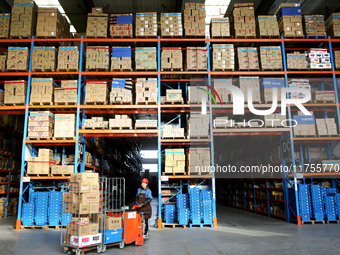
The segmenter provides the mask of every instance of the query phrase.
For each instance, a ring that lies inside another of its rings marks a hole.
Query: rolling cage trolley
[[[103,195],[102,199],[103,213],[103,217],[101,217],[101,223],[103,227],[101,231],[102,233],[102,244],[101,251],[105,252],[107,247],[119,245],[120,248],[124,248],[125,240],[124,221],[126,207],[125,206],[125,178],[103,178]],[[122,219],[117,222],[120,227],[115,229],[108,229],[108,224],[107,219],[111,219],[108,217],[117,217],[117,219]]]
[[[102,233],[100,233],[98,229],[102,229],[102,221],[100,215],[102,212],[103,180],[102,178],[99,183],[99,193],[98,190],[98,186],[96,186],[97,191],[92,193],[91,186],[87,186],[78,182],[70,182],[64,183],[63,190],[63,210],[62,217],[69,217],[72,223],[62,227],[60,242],[65,254],[66,253],[70,254],[74,253],[77,255],[84,254],[86,251],[97,250],[97,254],[102,252]],[[81,204],[83,193],[85,189],[89,189],[86,197],[87,201]]]

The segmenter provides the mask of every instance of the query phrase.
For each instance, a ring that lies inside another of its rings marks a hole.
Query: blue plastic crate
[[[122,239],[123,229],[121,228],[122,229],[110,230],[105,230],[105,244],[120,242]]]

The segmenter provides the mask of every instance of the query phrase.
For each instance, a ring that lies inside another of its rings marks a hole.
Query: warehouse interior
[[[140,254],[269,254],[335,254],[339,252],[340,225],[340,98],[340,2],[327,0],[158,0],[143,1],[129,0],[2,0],[0,4],[0,233],[0,254],[93,254],[97,253]]]

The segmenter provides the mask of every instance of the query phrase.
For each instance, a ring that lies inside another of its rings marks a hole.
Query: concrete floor
[[[240,254],[244,255],[249,254],[290,254],[340,254],[340,225],[336,224],[322,225],[306,225],[300,226],[282,221],[227,207],[222,206],[218,206],[218,219],[219,227],[215,229],[210,228],[164,229],[166,230],[151,229],[150,239],[142,246],[129,245],[121,250],[115,247],[107,249],[106,254],[131,254],[135,255],[152,254],[193,255],[202,254]],[[62,250],[59,245],[60,233],[58,230],[25,230],[17,231],[13,230],[14,223],[15,219],[6,219],[0,221],[0,255],[9,254],[21,255],[19,254],[39,254],[62,254]],[[88,254],[96,254],[94,251]]]

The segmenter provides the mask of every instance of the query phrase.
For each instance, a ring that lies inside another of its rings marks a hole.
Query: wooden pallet
[[[95,69],[90,69],[86,71],[93,72],[104,72],[102,71],[107,72],[109,71],[109,70],[105,68],[93,68]]]
[[[4,106],[22,106],[26,104],[24,103],[6,103],[8,104],[4,104]]]
[[[53,137],[52,141],[53,140],[74,140],[77,138],[73,137]]]
[[[190,69],[192,68],[188,69],[188,67],[186,71],[207,71],[207,69]]]
[[[188,136],[188,139],[208,139],[211,137],[207,136]],[[224,127],[223,129],[225,129]]]
[[[137,105],[155,105],[158,103],[156,102],[136,102]]]
[[[65,69],[60,68],[56,69],[57,71],[58,72],[77,72],[80,70],[76,69]]]
[[[31,36],[10,36],[11,39],[31,39]]]
[[[256,36],[235,36],[235,39],[252,39],[256,38]]]
[[[105,102],[84,102],[84,105],[104,105],[107,103]]]
[[[267,35],[268,36],[263,35],[258,38],[267,39],[276,39],[280,38],[280,35],[274,36],[275,35],[271,36]]]
[[[162,139],[171,139],[175,140],[180,139],[185,139],[185,136],[181,136],[183,137],[162,137]]]
[[[10,72],[28,72],[28,69],[18,70],[12,69],[8,69],[5,71]]]
[[[177,223],[162,223],[162,228],[173,228],[173,229],[177,227],[185,228],[188,226],[184,225],[181,225]]]
[[[134,103],[130,102],[116,101],[114,102],[110,102],[110,105],[131,105]]]
[[[183,71],[183,68],[162,68],[161,71]]]
[[[72,174],[50,174],[50,176],[58,176],[67,177],[71,175]]]
[[[291,36],[283,35],[284,38],[290,38],[295,39],[293,38],[298,38],[301,39],[306,37],[303,35],[299,36],[293,35],[295,36]]]
[[[59,229],[63,226],[61,225],[49,225],[39,226],[33,225],[31,226],[21,226],[21,229],[41,229],[45,230],[50,229]]]
[[[110,71],[115,72],[120,72],[129,71],[130,72],[134,70],[131,68],[127,68],[123,69],[125,68],[121,68],[119,69],[110,69]]]
[[[211,71],[234,71],[234,69],[230,68],[215,68]]]
[[[199,223],[201,224],[195,224],[189,223],[189,226],[190,228],[195,227],[201,227],[199,228],[208,227],[213,227],[213,223],[209,224]]]
[[[28,137],[25,139],[30,140],[52,140],[52,138],[50,137]]]
[[[324,219],[323,221],[319,220],[321,221],[314,220],[310,220],[312,221],[303,221],[300,223],[305,224],[312,224],[312,225],[320,223],[318,224],[325,224],[325,223]]]
[[[26,177],[33,177],[31,176],[43,177],[50,176],[50,174],[34,174],[30,173],[29,175],[26,175]]]
[[[132,130],[132,127],[109,127],[109,130]]]
[[[135,127],[136,130],[142,129],[146,129],[149,130],[147,129],[151,130],[155,130],[158,128],[156,127]]]
[[[326,223],[328,224],[333,223],[339,224],[340,222],[340,220],[334,220],[328,221],[327,219]]]
[[[30,106],[41,105],[39,106],[46,105],[53,105],[53,102],[32,102],[31,101]]]
[[[306,35],[306,38],[309,39],[326,39],[327,37],[327,35]]]
[[[60,106],[75,105],[78,103],[76,102],[55,102],[54,105],[59,106],[60,104]]]
[[[228,36],[211,36],[212,39],[225,39],[234,38],[230,35]]]
[[[165,100],[167,101],[163,101],[162,104],[168,104],[172,105],[177,104],[184,104],[184,101],[182,100]]]
[[[336,103],[334,101],[330,100],[314,100],[316,104],[317,103],[326,103],[324,104],[329,103]]]
[[[302,137],[306,138],[317,137],[314,135],[294,135],[294,137]]]
[[[32,69],[32,72],[55,72],[55,70],[49,69]]]
[[[187,175],[187,173],[185,172],[170,172],[172,173],[167,172],[163,172],[162,175]]]

